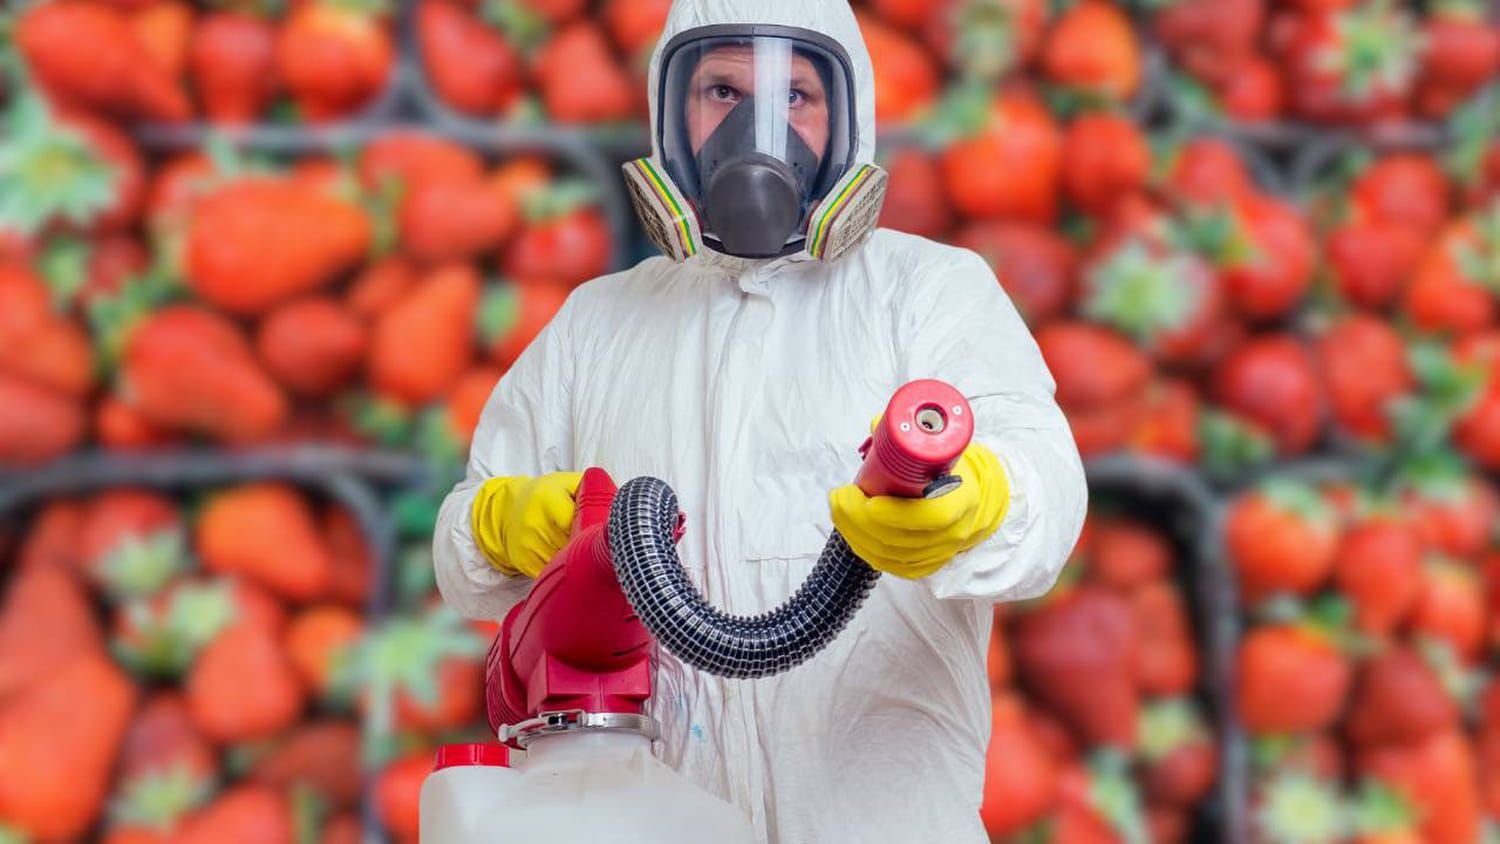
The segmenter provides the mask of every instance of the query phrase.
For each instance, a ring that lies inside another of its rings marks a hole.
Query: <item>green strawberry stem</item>
[[[28,88],[20,88],[3,116],[5,143],[0,144],[0,227],[32,237],[57,220],[83,226],[114,203],[122,174],[93,148],[84,135],[58,122],[45,102]]]
[[[1500,134],[1500,84],[1492,84],[1479,92],[1449,116],[1447,127],[1451,141],[1444,160],[1447,171],[1455,180],[1464,185],[1476,185],[1484,178],[1484,160],[1492,144]]]
[[[588,181],[576,178],[557,180],[545,187],[527,192],[522,198],[522,214],[528,222],[543,222],[559,219],[585,207],[595,204],[598,200],[598,189]]]
[[[1125,755],[1113,750],[1100,750],[1089,759],[1090,779],[1090,801],[1096,812],[1103,817],[1125,844],[1149,844],[1150,838],[1141,796],[1130,774],[1129,760]]]
[[[1388,0],[1372,0],[1339,13],[1334,23],[1338,46],[1320,55],[1320,67],[1339,74],[1345,95],[1355,102],[1365,101],[1380,89],[1401,90],[1410,83],[1418,69],[1423,42],[1411,16]]]
[[[1085,292],[1081,310],[1091,320],[1109,325],[1132,337],[1139,344],[1148,348],[1154,347],[1160,334],[1180,328],[1188,322],[1200,306],[1203,293],[1202,287],[1193,283],[1192,276],[1199,270],[1190,257],[1176,252],[1162,256],[1154,255],[1145,243],[1133,238],[1118,247],[1090,269],[1084,277]]]
[[[1206,474],[1217,480],[1229,480],[1243,477],[1245,473],[1268,464],[1275,458],[1274,442],[1268,435],[1237,417],[1221,411],[1209,410],[1200,415],[1199,432],[1202,456],[1201,464]]]
[[[1399,793],[1378,780],[1371,778],[1362,783],[1352,811],[1352,820],[1355,830],[1362,835],[1387,835],[1413,831],[1418,817],[1415,807]]]
[[[535,53],[548,38],[550,28],[547,21],[523,0],[484,0],[479,11],[480,18],[485,22],[502,31],[510,43],[528,56]]]
[[[109,813],[112,822],[120,826],[143,827],[165,832],[171,830],[180,818],[206,803],[213,793],[213,782],[208,778],[196,775],[185,763],[180,763],[165,771],[153,771],[125,781],[120,792],[110,804]]]
[[[1258,839],[1269,844],[1336,844],[1346,837],[1349,825],[1348,811],[1334,785],[1301,773],[1282,773],[1265,785],[1255,819],[1259,834]]]
[[[111,598],[117,601],[149,597],[158,593],[188,566],[187,539],[182,530],[169,528],[144,537],[130,537],[106,555],[97,568],[96,575]]]
[[[135,641],[115,643],[114,649],[120,662],[137,674],[154,677],[175,677],[185,671],[199,651],[235,620],[238,612],[229,582],[215,582],[207,584],[189,584],[182,587],[162,612],[145,600],[131,601],[122,607],[128,626],[136,632]]]
[[[1204,727],[1192,702],[1184,698],[1171,698],[1151,701],[1142,708],[1140,719],[1140,753],[1147,762],[1158,762],[1182,746],[1206,738]]]

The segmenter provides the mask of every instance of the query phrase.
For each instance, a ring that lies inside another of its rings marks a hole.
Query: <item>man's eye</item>
[[[710,97],[716,101],[731,102],[739,99],[739,92],[734,88],[730,86],[721,84],[713,86],[709,89]]]
[[[804,103],[807,99],[804,93],[795,89],[791,89],[789,92],[788,101],[790,105],[795,107]]]

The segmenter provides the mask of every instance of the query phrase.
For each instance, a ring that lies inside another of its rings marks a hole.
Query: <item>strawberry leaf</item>
[[[180,763],[164,771],[154,771],[126,780],[119,794],[111,803],[109,810],[110,819],[117,826],[140,827],[167,832],[185,815],[206,803],[213,793],[213,782],[208,778],[195,775],[186,763]]]
[[[1273,844],[1337,844],[1346,837],[1351,821],[1335,785],[1301,773],[1288,773],[1276,776],[1263,787],[1259,808],[1255,814],[1261,840]]]
[[[96,151],[85,136],[59,122],[38,95],[23,87],[17,94],[3,116],[5,143],[0,144],[0,227],[31,236],[59,219],[83,227],[114,203],[122,174]]]
[[[1376,836],[1406,834],[1414,834],[1418,814],[1415,807],[1398,792],[1376,779],[1368,778],[1362,783],[1352,811],[1352,825],[1360,835]]]

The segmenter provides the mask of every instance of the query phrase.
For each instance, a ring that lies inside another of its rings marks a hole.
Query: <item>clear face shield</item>
[[[668,43],[662,62],[658,142],[663,166],[685,199],[697,210],[705,242],[721,251],[746,257],[769,257],[797,251],[806,240],[811,212],[853,166],[856,145],[853,82],[846,52],[829,38],[788,27],[730,25],[698,29]]]

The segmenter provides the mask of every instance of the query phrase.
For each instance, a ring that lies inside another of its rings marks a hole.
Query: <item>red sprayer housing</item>
[[[871,435],[861,447],[860,452],[865,459],[854,482],[866,495],[917,498],[940,494],[950,489],[956,481],[949,473],[972,439],[974,424],[971,408],[962,393],[942,381],[924,379],[908,383],[895,393]]]

